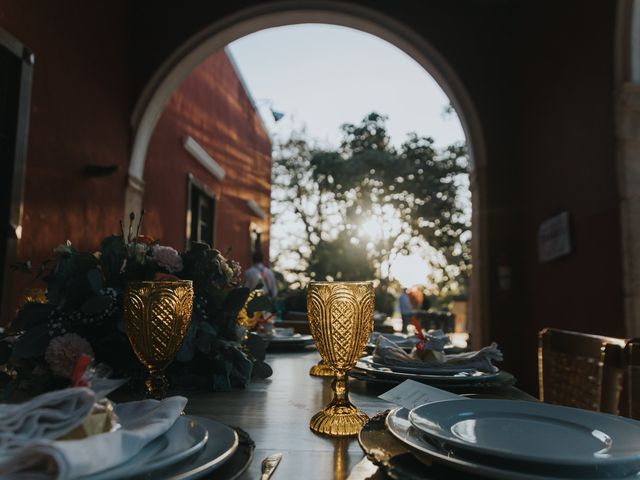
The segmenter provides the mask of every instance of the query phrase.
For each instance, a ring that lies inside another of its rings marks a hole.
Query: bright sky
[[[320,147],[330,149],[338,146],[341,139],[339,127],[344,123],[357,123],[367,114],[374,111],[388,116],[387,126],[392,144],[399,146],[410,132],[433,137],[438,147],[464,140],[463,131],[456,115],[443,116],[443,110],[449,103],[448,98],[429,74],[405,53],[380,38],[349,28],[317,24],[307,24],[263,30],[231,43],[229,49],[273,137],[287,139],[291,131],[305,127],[309,138],[318,140]],[[391,266],[391,274],[405,286],[425,283],[429,268],[424,259],[415,253],[411,256],[397,255]],[[295,219],[281,217],[282,225],[273,225],[271,248],[283,252],[293,249],[292,240],[296,225]],[[276,124],[270,114],[269,107],[286,115]],[[293,256],[289,261],[295,263]]]
[[[357,123],[369,112],[373,111],[390,116],[387,124],[393,145],[400,145],[408,132],[432,136],[439,146],[465,139],[456,115],[444,119],[442,113],[444,107],[449,104],[447,97],[428,73],[404,52],[380,38],[349,28],[318,24],[307,24],[263,30],[235,41],[229,47],[254,98],[263,111],[263,117],[267,117],[269,103],[276,110],[287,114],[277,125],[269,118],[265,120],[273,134],[286,138],[290,129],[305,126],[310,137],[318,139],[323,147],[338,146],[340,138],[339,126],[344,123]]]

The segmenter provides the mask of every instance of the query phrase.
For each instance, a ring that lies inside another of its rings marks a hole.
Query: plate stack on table
[[[431,338],[427,333],[426,345],[421,352],[416,345],[408,352],[406,343],[397,343],[388,337],[381,335],[377,336],[375,347],[371,354],[360,358],[350,375],[357,379],[372,383],[392,385],[401,383],[405,380],[410,379],[456,393],[466,393],[500,389],[513,385],[516,379],[510,374],[500,370],[492,363],[503,358],[495,343],[476,352],[469,352],[458,354],[449,354],[445,348],[448,337],[436,330]]]
[[[183,397],[169,397],[162,400],[146,400],[113,404],[104,399],[97,403],[95,393],[87,388],[67,388],[38,396],[22,404],[0,404],[0,478],[24,479],[43,478],[107,480],[129,478],[195,479],[215,471],[218,479],[234,479],[248,467],[252,459],[254,444],[247,435],[219,422],[204,418],[182,415],[187,400]]]
[[[355,368],[350,372],[350,377],[370,383],[390,386],[399,384],[408,379],[431,385],[454,393],[467,393],[497,390],[514,385],[516,380],[509,372],[501,371],[491,373],[474,370],[464,370],[453,372],[427,368],[423,369],[407,367],[389,367],[374,362],[371,356],[365,356],[358,360]]]
[[[477,477],[511,480],[574,479],[605,479],[638,480],[640,476],[640,422],[607,414],[534,402],[486,399],[482,400],[445,400],[420,406],[411,410],[399,408],[373,418],[362,430],[359,436],[361,446],[372,460],[383,467],[391,478],[440,480]]]
[[[267,349],[270,351],[281,351],[302,350],[309,346],[314,345],[313,338],[311,335],[305,334],[295,333],[293,328],[274,328],[272,334],[261,334],[261,338],[268,343]]]

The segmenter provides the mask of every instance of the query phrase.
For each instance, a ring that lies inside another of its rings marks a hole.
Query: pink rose
[[[45,352],[45,359],[53,374],[70,379],[78,360],[82,354],[94,357],[94,353],[91,346],[87,340],[80,336],[74,333],[67,333],[67,334],[55,337],[51,341]]]

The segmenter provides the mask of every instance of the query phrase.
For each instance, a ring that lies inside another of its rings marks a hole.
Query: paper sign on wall
[[[571,239],[570,230],[569,213],[565,211],[546,220],[541,224],[538,230],[538,257],[540,262],[545,262],[567,255],[571,252]]]

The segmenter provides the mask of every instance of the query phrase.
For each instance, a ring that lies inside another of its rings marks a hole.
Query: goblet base
[[[167,393],[168,387],[168,381],[166,377],[163,372],[151,372],[148,376],[145,381],[145,385],[147,390],[147,397],[155,399],[161,399],[165,397]]]
[[[310,421],[310,427],[312,431],[324,435],[336,437],[353,436],[358,434],[368,419],[367,415],[352,404],[349,403],[340,405],[329,405],[321,411],[315,414]]]
[[[321,360],[321,361],[311,367],[309,373],[311,376],[326,377],[333,377],[335,373],[328,365]]]

